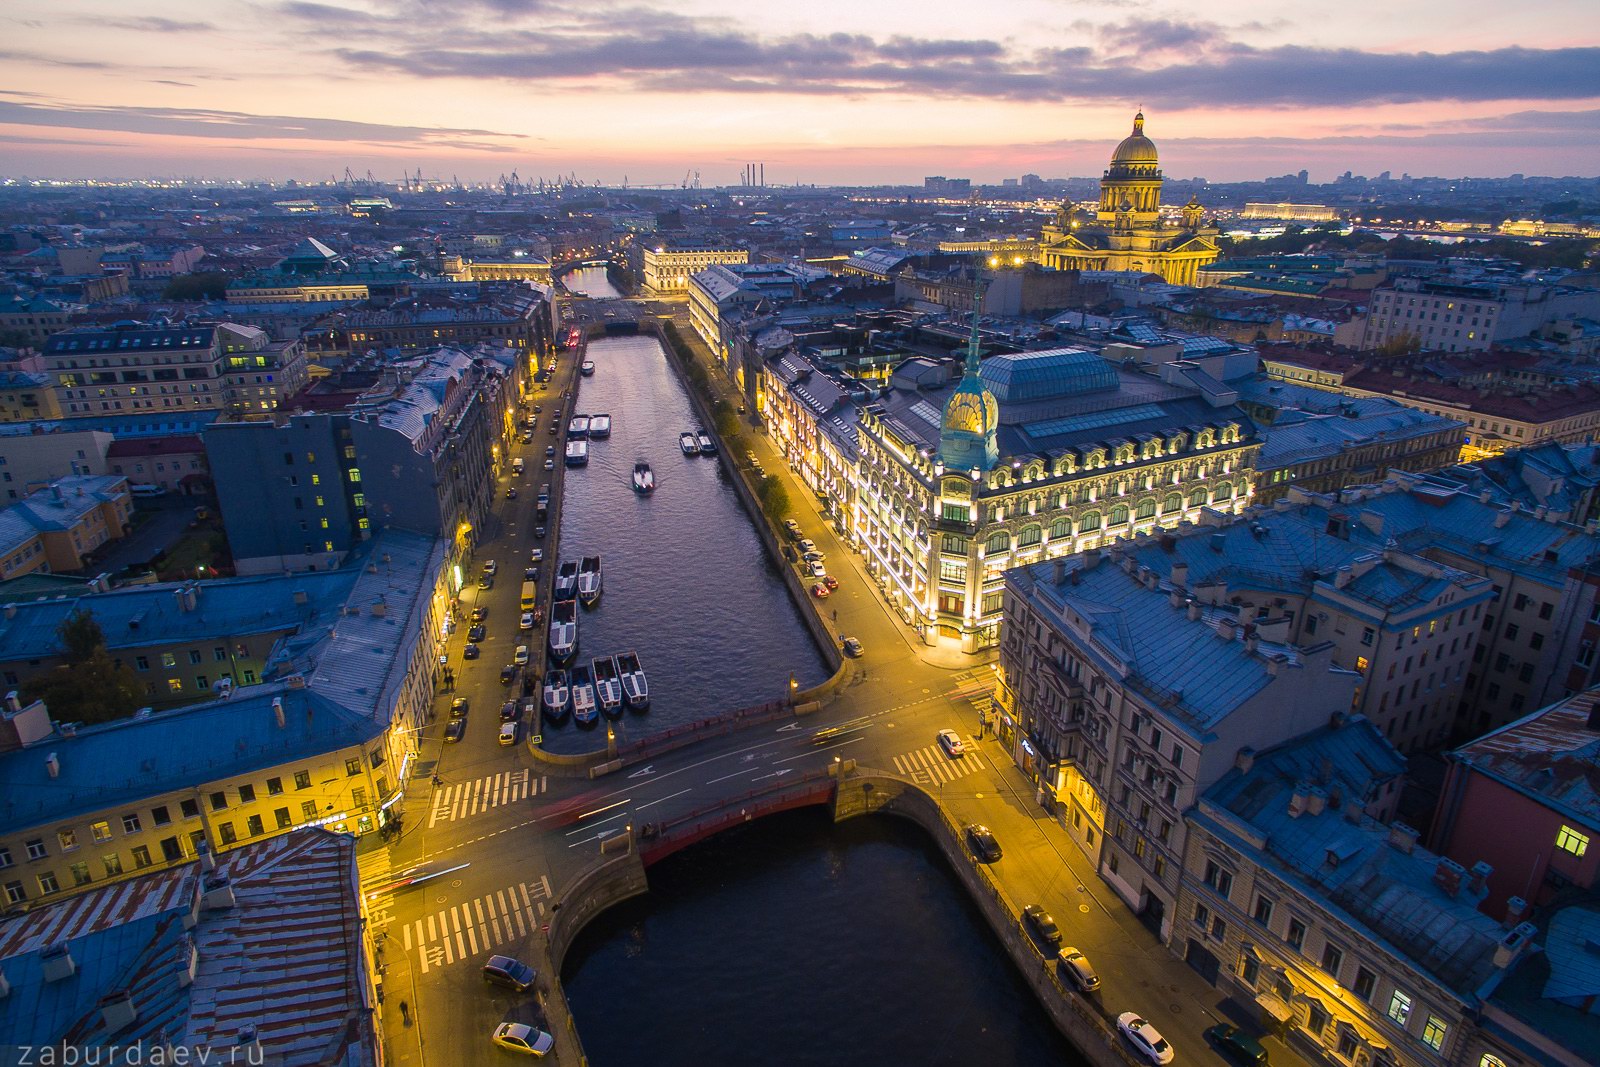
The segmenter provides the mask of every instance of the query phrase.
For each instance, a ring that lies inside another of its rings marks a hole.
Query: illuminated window
[[[1390,1019],[1403,1027],[1407,1024],[1413,1005],[1411,996],[1397,989],[1393,993],[1387,1014]]]
[[[1556,847],[1578,857],[1584,856],[1590,840],[1588,835],[1583,834],[1568,826],[1563,825],[1557,837]]]
[[[1506,1067],[1505,1061],[1496,1055],[1486,1053],[1481,1057],[1479,1067]]]
[[[91,824],[91,834],[95,842],[102,843],[110,839],[112,835],[109,823],[105,821],[101,821]]]
[[[1422,1037],[1422,1041],[1436,1052],[1442,1049],[1448,1027],[1446,1023],[1436,1016],[1429,1014]]]
[[[169,678],[167,682],[170,692],[182,692],[183,686],[182,680],[178,678]]]
[[[334,545],[332,541],[324,541],[324,551],[330,552],[334,551]]]
[[[1371,663],[1366,656],[1358,656],[1356,660],[1356,670],[1364,674],[1368,669]]]

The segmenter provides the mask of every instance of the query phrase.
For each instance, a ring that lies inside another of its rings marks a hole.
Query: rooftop
[[[1449,757],[1595,829],[1600,830],[1600,689],[1591,689],[1539,710],[1454,750]]]

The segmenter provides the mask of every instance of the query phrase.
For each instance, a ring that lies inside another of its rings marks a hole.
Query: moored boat
[[[656,487],[653,472],[648,462],[640,460],[635,463],[633,474],[633,484],[635,491],[641,494],[648,494]]]
[[[578,414],[569,419],[567,435],[569,439],[582,439],[588,437],[591,429],[591,419],[589,415]]]
[[[589,666],[582,664],[575,664],[571,671],[570,682],[573,716],[578,723],[586,724],[596,722],[597,714],[596,692]]]
[[[579,566],[577,562],[564,559],[559,565],[555,580],[552,599],[558,601],[571,599],[576,595]]]
[[[647,710],[649,702],[647,680],[636,651],[627,651],[616,656],[624,699],[630,708],[636,711]]]
[[[565,453],[565,462],[567,466],[579,466],[586,465],[588,461],[588,440],[575,440],[567,441]]]
[[[569,685],[566,672],[558,667],[547,674],[543,683],[542,699],[545,718],[553,722],[559,722],[565,719],[569,711],[570,697]]]
[[[597,657],[591,661],[591,668],[594,676],[596,696],[602,712],[608,715],[618,715],[624,706],[623,689],[619,679],[618,665],[614,657]]]
[[[594,375],[596,367],[595,362],[591,360],[584,360],[580,366],[580,372],[582,376],[589,377]]]
[[[578,606],[575,600],[556,601],[552,606],[548,640],[550,653],[555,660],[563,662],[571,658],[576,651],[578,642]]]
[[[698,440],[695,434],[691,432],[684,432],[680,434],[680,448],[686,456],[694,456],[699,454],[699,447]]]
[[[604,439],[609,437],[611,432],[611,417],[607,414],[598,414],[590,417],[589,436],[594,439]]]
[[[699,429],[696,436],[698,452],[703,455],[713,455],[717,453],[717,447],[715,442],[709,433],[703,429]]]
[[[600,598],[602,590],[602,564],[600,555],[584,556],[579,566],[577,578],[577,597],[586,606],[592,606]]]

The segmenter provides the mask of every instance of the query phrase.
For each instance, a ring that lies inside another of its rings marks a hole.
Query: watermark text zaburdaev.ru
[[[17,1067],[98,1067],[103,1064],[121,1067],[262,1067],[267,1061],[264,1047],[255,1043],[227,1048],[196,1048],[135,1043],[128,1045],[79,1046],[63,1045],[0,1045],[0,1063]]]

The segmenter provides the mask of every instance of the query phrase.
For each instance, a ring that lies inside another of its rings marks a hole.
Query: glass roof
[[[1114,389],[1119,385],[1115,367],[1094,353],[1078,348],[1063,348],[1049,350],[996,355],[983,361],[979,372],[984,384],[1001,403],[1028,402]]]
[[[1160,417],[1167,412],[1159,404],[1146,404],[1024,424],[1023,428],[1028,435],[1036,440],[1064,434],[1137,422]]]

